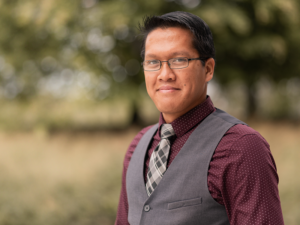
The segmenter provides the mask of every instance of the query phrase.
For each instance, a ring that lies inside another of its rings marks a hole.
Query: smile
[[[163,86],[159,88],[158,87],[157,91],[163,93],[168,93],[180,90],[181,89],[170,86]]]

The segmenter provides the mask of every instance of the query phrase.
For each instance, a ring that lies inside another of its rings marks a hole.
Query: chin
[[[170,104],[159,104],[161,105],[156,105],[157,108],[160,112],[170,114],[176,113],[178,110],[179,112],[178,107],[179,109],[178,105]]]

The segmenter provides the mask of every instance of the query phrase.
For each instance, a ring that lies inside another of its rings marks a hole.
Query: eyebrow
[[[176,51],[178,52],[174,52],[170,55],[172,55],[172,57],[183,55],[190,56],[189,52],[185,51]],[[149,54],[145,55],[145,59],[147,57],[153,58],[157,58],[157,55],[155,54]]]
[[[145,55],[145,59],[147,57],[153,58],[155,58],[158,57],[154,54],[149,54]]]
[[[186,55],[189,56],[190,55],[189,52],[185,51],[180,51],[172,53],[172,56],[182,55]]]

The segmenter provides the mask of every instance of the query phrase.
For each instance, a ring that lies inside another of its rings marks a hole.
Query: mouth
[[[167,93],[177,91],[181,89],[170,86],[163,86],[157,89],[158,92]]]

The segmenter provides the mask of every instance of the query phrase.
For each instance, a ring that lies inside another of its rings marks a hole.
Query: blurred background
[[[140,49],[141,39],[137,27],[145,15],[158,15],[178,10],[191,12],[201,17],[211,28],[214,38],[216,50],[216,69],[214,79],[210,82],[208,92],[216,106],[245,121],[262,134],[271,145],[271,150],[276,162],[279,176],[279,188],[285,223],[291,225],[300,224],[300,181],[299,177],[300,141],[300,2],[296,0],[155,0],[148,1],[141,0],[0,0],[0,191],[0,225],[76,225],[113,224],[115,219],[121,183],[122,160],[130,142],[141,128],[157,121],[159,113],[147,95],[141,65]]]

